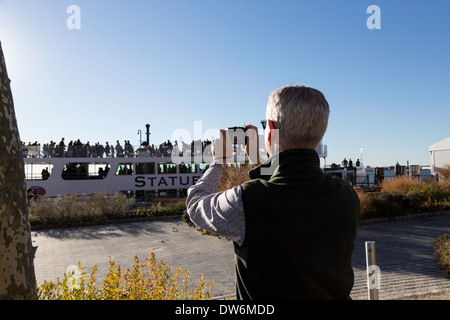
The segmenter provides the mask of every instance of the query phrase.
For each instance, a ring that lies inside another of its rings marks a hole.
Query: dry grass
[[[450,180],[450,165],[447,165],[447,166],[438,170],[438,172],[441,178],[447,181]]]
[[[426,181],[420,179],[420,178],[408,176],[401,176],[391,179],[385,179],[382,185],[382,192],[408,192],[413,187],[417,187],[422,185],[427,182],[424,182]]]
[[[242,164],[237,167],[233,166],[225,168],[219,186],[218,191],[221,192],[229,189],[239,185],[249,180],[248,172],[255,166],[251,165],[242,165]]]
[[[373,206],[373,202],[372,199],[369,194],[364,191],[361,189],[355,189],[360,201],[360,217],[365,217],[371,210]]]
[[[441,211],[450,209],[450,179],[427,179],[425,180],[409,176],[401,176],[385,180],[380,193],[366,193],[361,190],[355,189],[360,199],[361,207],[361,211],[360,218],[390,217],[413,213]],[[444,171],[444,176],[447,172],[448,171]]]
[[[161,216],[171,216],[182,215],[185,210],[185,201],[178,199],[168,199],[172,201],[154,203],[150,206],[146,206],[141,208],[132,208],[133,203],[133,199],[123,194],[119,193],[114,195],[97,194],[85,197],[79,197],[72,195],[59,196],[54,199],[46,198],[39,198],[30,202],[29,207],[29,214],[31,227],[48,228],[71,227],[89,224],[89,225],[102,223],[108,221],[122,219],[147,218]]]
[[[97,193],[86,197],[81,197],[74,195],[59,196],[54,199],[48,198],[39,198],[29,204],[29,211],[30,215],[39,218],[44,218],[58,216],[62,218],[66,216],[76,216],[80,217],[89,216],[113,215],[122,213],[130,208],[133,201],[125,195],[120,193],[110,196],[101,193]]]

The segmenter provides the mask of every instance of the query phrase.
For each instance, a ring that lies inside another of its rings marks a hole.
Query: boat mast
[[[149,128],[150,130],[150,125],[148,124],[146,124],[146,126],[147,132],[146,130],[147,143],[148,147],[150,144],[150,132]]]

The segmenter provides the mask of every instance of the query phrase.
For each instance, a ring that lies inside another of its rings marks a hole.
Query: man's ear
[[[272,121],[273,120],[267,120],[268,128],[269,126],[268,139],[269,143],[271,143],[272,137],[272,130],[275,130],[275,127]]]

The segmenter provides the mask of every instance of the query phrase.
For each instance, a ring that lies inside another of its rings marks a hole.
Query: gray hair
[[[329,110],[329,106],[327,101],[322,93],[315,89],[301,85],[293,85],[279,88],[272,92],[269,96],[266,112],[266,119],[271,120],[275,122],[275,128],[279,130],[279,135],[280,147],[284,149],[301,146],[311,146],[315,147],[320,142],[324,135],[328,124]]]

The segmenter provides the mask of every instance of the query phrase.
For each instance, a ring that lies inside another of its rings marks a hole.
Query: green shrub
[[[400,192],[390,192],[388,193],[374,193],[370,194],[371,198],[372,209],[369,212],[369,216],[376,217],[392,217],[406,214],[406,211],[402,203],[404,202],[404,194]]]
[[[411,188],[415,186],[419,186],[425,183],[425,180],[405,175],[403,176],[398,176],[394,178],[387,178],[383,181],[382,186],[382,192],[408,192]]]
[[[444,272],[446,277],[450,278],[450,235],[448,234],[444,234],[444,235],[438,238],[432,242],[432,244],[434,248],[434,250],[436,261],[440,267]]]
[[[424,184],[412,187],[409,191],[415,193],[420,194],[426,198],[423,205],[433,208],[442,209],[446,207],[446,203],[448,202],[450,195],[447,189],[443,184],[436,181],[431,180]]]
[[[393,192],[372,193],[368,193],[369,200],[364,200],[365,204],[364,218],[387,217],[394,217],[414,213],[422,212],[430,209],[425,204],[427,198],[422,194],[414,192]]]

